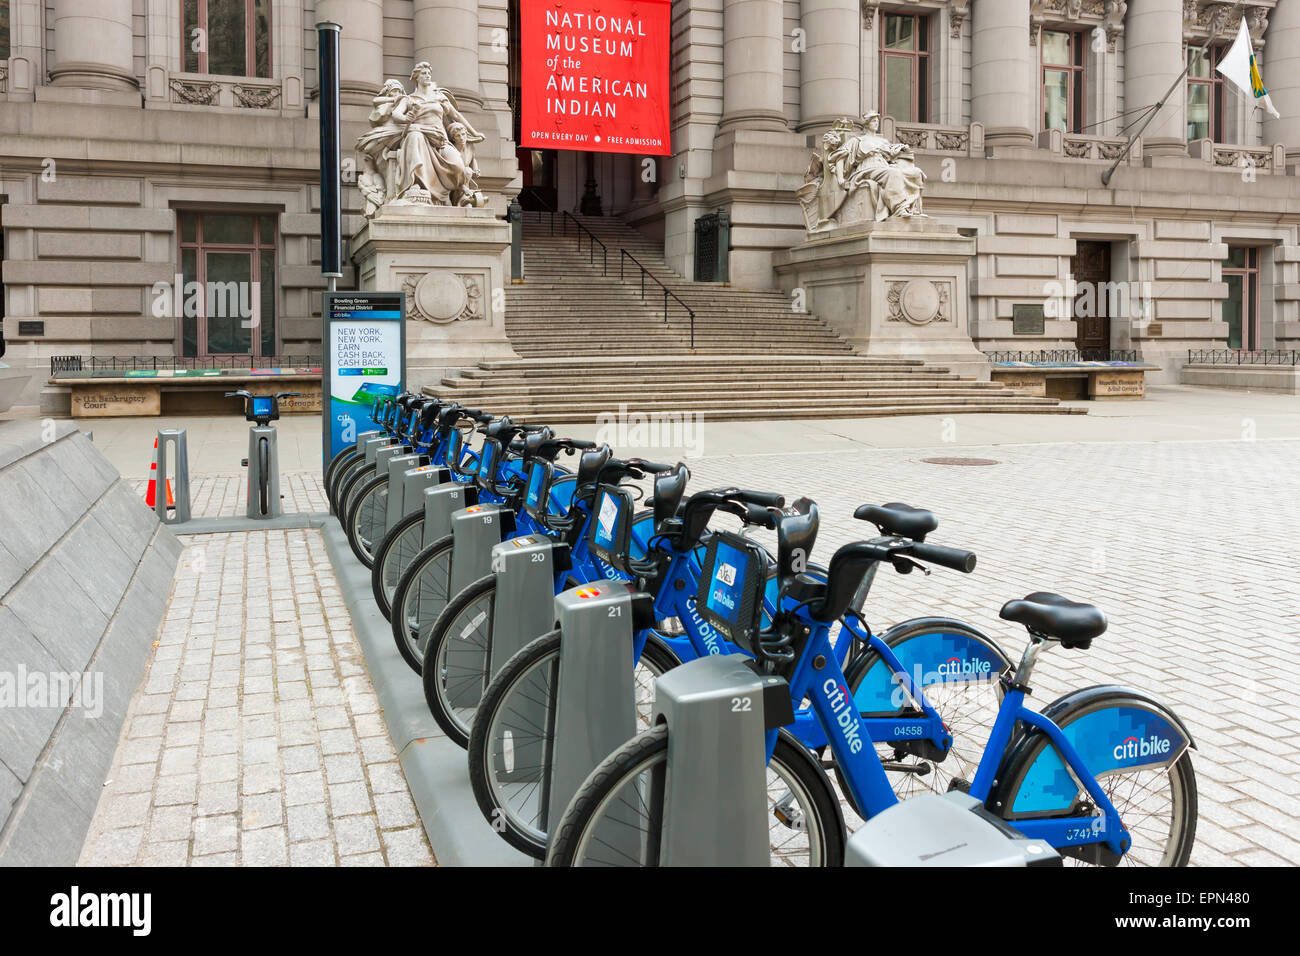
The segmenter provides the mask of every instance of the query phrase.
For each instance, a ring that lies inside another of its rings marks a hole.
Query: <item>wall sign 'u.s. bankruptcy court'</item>
[[[521,54],[521,145],[527,147],[660,155],[670,155],[668,76],[670,33],[670,0],[521,0],[522,49]]]

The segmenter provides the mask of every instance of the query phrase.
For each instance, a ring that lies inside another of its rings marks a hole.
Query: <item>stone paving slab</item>
[[[89,865],[426,865],[434,862],[394,750],[320,534],[310,529],[184,536],[185,549],[161,633],[130,710],[80,861]]]

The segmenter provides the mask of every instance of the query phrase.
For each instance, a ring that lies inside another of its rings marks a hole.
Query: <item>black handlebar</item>
[[[976,555],[969,551],[921,542],[914,542],[906,553],[910,557],[922,561],[965,573],[972,573],[976,566]]]

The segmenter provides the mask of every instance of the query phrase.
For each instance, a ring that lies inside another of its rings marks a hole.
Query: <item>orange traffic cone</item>
[[[146,495],[146,505],[151,509],[155,507],[155,498],[158,444],[157,438],[155,438],[154,449]],[[166,483],[167,507],[174,507],[175,503],[170,480]]]

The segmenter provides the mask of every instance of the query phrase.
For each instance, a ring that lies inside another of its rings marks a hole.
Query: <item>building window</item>
[[[928,96],[929,84],[929,18],[924,15],[881,13],[882,24],[880,29],[881,91],[881,112],[903,122],[929,122]]]
[[[180,333],[181,355],[189,357],[238,354],[262,357],[276,354],[276,216],[267,214],[182,211],[178,215],[180,230],[180,270],[184,284],[181,292]]]
[[[1254,350],[1260,348],[1259,322],[1259,251],[1257,247],[1229,246],[1229,256],[1222,264],[1222,277],[1228,288],[1228,294],[1222,304],[1222,318],[1228,324],[1227,343],[1229,348]]]
[[[0,60],[7,60],[10,55],[10,13],[8,0],[0,0]]]
[[[270,28],[271,0],[183,0],[183,26],[184,68],[185,72],[235,76],[271,78]]]
[[[1200,46],[1189,46],[1187,52],[1188,71],[1187,88],[1187,140],[1208,139],[1219,143],[1224,138],[1224,91],[1222,75],[1217,72],[1217,67],[1227,48],[1223,46],[1212,46],[1207,52]]]
[[[1085,34],[1081,31],[1043,30],[1041,43],[1042,75],[1043,129],[1057,129],[1067,133],[1081,133],[1084,127],[1084,56],[1088,47]]]

